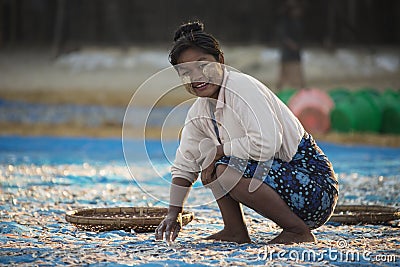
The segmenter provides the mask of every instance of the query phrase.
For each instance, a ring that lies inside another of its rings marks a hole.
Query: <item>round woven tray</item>
[[[153,232],[160,223],[166,216],[168,212],[168,208],[148,207],[114,207],[112,208],[101,208],[81,209],[67,212],[65,216],[66,221],[75,225],[80,229],[84,230],[97,231],[120,230],[124,230],[128,231],[133,230],[136,232]],[[182,220],[182,225],[186,225],[193,220],[194,216],[193,212],[184,211],[180,219]]]
[[[400,219],[400,210],[393,207],[374,205],[338,205],[335,209],[333,214],[330,219],[331,222],[335,222],[347,224],[377,224],[386,223],[395,220]]]

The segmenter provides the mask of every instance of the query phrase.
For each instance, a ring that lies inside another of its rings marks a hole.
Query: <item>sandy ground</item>
[[[136,89],[152,75],[169,66],[167,59],[168,49],[157,47],[150,48],[132,47],[124,51],[114,48],[105,48],[87,47],[80,50],[54,58],[48,48],[12,49],[0,49],[0,99],[19,100],[36,103],[97,105],[126,107]],[[340,86],[353,90],[365,86],[382,90],[386,88],[400,88],[400,50],[393,48],[378,48],[373,51],[361,48],[342,48],[332,51],[310,48],[304,51],[304,69],[308,86],[327,90]],[[279,67],[279,54],[275,48],[257,46],[239,47],[224,47],[226,63],[261,80],[274,91]],[[53,135],[111,137],[120,136],[122,130],[119,124],[103,125],[92,127],[70,124],[59,125],[35,124],[21,124],[1,122],[0,135]],[[400,146],[400,137],[393,136],[349,134],[341,135],[331,133],[317,138],[335,142],[366,143],[391,146]],[[188,93],[170,94],[164,97],[160,105],[174,106],[189,98]],[[139,103],[150,106],[154,96],[160,93],[159,88],[152,88],[143,95]],[[149,138],[159,136],[156,129],[149,132]],[[170,136],[176,137],[175,128]]]
[[[143,264],[152,264],[156,266],[178,266],[194,264],[208,266],[346,266],[350,265],[367,266],[374,264],[382,266],[398,266],[400,246],[398,241],[399,223],[380,225],[357,225],[327,224],[313,231],[318,240],[317,244],[270,245],[266,244],[281,231],[278,226],[249,209],[244,207],[245,219],[252,240],[251,244],[239,244],[227,242],[206,241],[202,239],[222,229],[223,223],[217,206],[209,190],[192,190],[186,208],[195,213],[195,219],[185,227],[175,243],[171,244],[161,241],[155,241],[153,233],[132,233],[119,230],[101,233],[80,230],[64,220],[65,211],[83,208],[131,206],[159,206],[160,202],[146,194],[135,185],[129,182],[131,178],[126,167],[119,161],[110,161],[102,164],[98,163],[67,164],[64,158],[61,165],[45,164],[29,163],[11,164],[0,164],[0,204],[3,208],[0,212],[0,266],[65,265],[112,265],[129,266]],[[369,176],[341,173],[338,180],[341,185],[339,204],[375,204],[396,205],[399,195],[398,175],[389,175],[380,180]],[[160,199],[167,199],[168,193],[165,187],[150,180],[143,184],[150,194],[155,195]],[[147,169],[139,164],[137,166],[139,172],[146,173]],[[78,162],[84,160],[77,155],[73,159]],[[32,153],[32,160],[36,159],[36,153]],[[17,159],[19,154],[12,152]],[[42,150],[38,148],[39,156]]]

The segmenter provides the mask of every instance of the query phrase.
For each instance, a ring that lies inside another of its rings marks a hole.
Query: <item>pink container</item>
[[[293,95],[288,103],[289,107],[295,115],[300,121],[308,132],[312,134],[319,133],[325,133],[329,131],[330,127],[330,112],[334,106],[334,103],[331,97],[325,92],[319,89],[312,88],[310,89],[303,89],[299,91],[294,95]]]

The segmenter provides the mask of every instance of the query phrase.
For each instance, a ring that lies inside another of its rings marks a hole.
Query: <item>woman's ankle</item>
[[[250,237],[249,237],[247,229],[245,231],[241,231],[229,229],[224,229],[205,238],[206,240],[209,239],[219,240],[224,241],[228,241],[240,243],[250,243],[251,241]]]
[[[296,233],[290,232],[286,230],[283,230],[278,236],[268,242],[270,244],[286,244],[301,243],[305,243],[310,242],[314,243],[316,242],[316,238],[315,237],[311,231],[303,233]]]
[[[298,234],[306,234],[311,233],[311,229],[304,223],[302,224],[296,225],[289,227],[283,228],[284,231],[293,233]]]
[[[248,232],[247,227],[230,227],[224,226],[224,228],[220,231],[223,232],[228,233],[233,235],[244,236],[248,236]]]

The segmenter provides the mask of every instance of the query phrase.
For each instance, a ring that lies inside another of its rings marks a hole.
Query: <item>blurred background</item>
[[[7,0],[1,0],[1,46],[22,45],[63,45],[67,46],[98,45],[140,45],[168,44],[174,31],[178,25],[190,19],[199,19],[205,22],[208,31],[214,34],[224,43],[245,45],[252,44],[272,44],[276,42],[274,32],[285,1],[278,0],[260,1],[252,0],[235,2],[224,0],[217,1],[205,0],[194,0],[190,1],[176,0],[165,1],[161,0],[151,0],[145,1],[131,0]],[[400,3],[395,0],[380,1],[376,0],[322,0],[324,1],[310,0],[306,1],[294,1],[304,5],[304,41],[311,45],[321,46],[328,43],[332,45],[398,45],[400,41]]]
[[[206,31],[213,34],[221,42],[227,64],[261,80],[296,112],[308,129],[322,136],[334,136],[342,141],[343,134],[347,134],[344,139],[361,140],[357,133],[367,135],[380,144],[399,145],[398,138],[400,121],[400,2],[395,0],[314,0],[293,1],[270,0],[266,1],[152,0],[0,0],[0,134],[23,135],[59,135],[120,136],[123,117],[127,105],[135,90],[150,76],[168,66],[168,52],[172,45],[172,37],[177,27],[184,22],[198,20],[204,22]],[[161,102],[160,115],[189,96],[184,93],[164,97]],[[319,92],[308,90],[304,96],[299,93],[302,88],[315,89]],[[157,94],[159,89],[155,88],[148,94]],[[139,106],[135,111],[141,117],[142,112]],[[151,125],[156,128],[163,118]],[[152,104],[143,99],[143,105]]]

